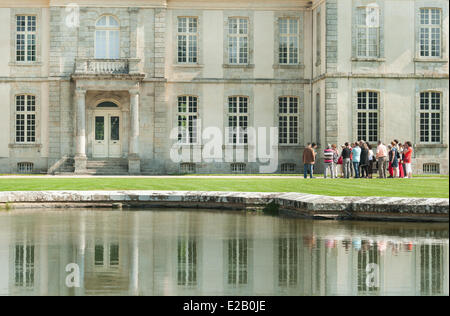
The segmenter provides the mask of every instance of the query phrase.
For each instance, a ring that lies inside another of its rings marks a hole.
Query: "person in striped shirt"
[[[333,168],[334,160],[333,161],[334,152],[329,143],[324,151],[324,178],[327,178],[328,172],[329,169],[331,172],[331,178],[335,178],[336,176],[335,171],[334,173],[335,168]]]

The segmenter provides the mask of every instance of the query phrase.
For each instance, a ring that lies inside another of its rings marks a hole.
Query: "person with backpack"
[[[351,169],[351,150],[347,141],[344,146],[345,146],[343,150],[342,151],[341,155],[343,159],[343,166],[344,178],[348,178],[347,179],[350,177]]]

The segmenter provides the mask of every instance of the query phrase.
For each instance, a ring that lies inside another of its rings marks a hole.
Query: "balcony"
[[[133,58],[119,59],[103,59],[85,58],[81,58],[76,60],[76,64],[74,76],[127,76],[140,75],[139,71],[138,66],[140,59]]]

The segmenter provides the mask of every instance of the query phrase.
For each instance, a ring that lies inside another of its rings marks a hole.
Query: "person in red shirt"
[[[404,150],[404,156],[405,172],[406,178],[412,178],[412,170],[411,165],[412,153],[413,151],[411,142],[407,141],[409,142],[406,142]]]

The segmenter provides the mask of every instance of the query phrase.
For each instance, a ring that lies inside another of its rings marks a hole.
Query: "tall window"
[[[246,285],[248,282],[248,252],[247,239],[239,238],[228,240],[228,284],[233,285]]]
[[[420,95],[420,142],[429,143],[441,143],[441,99],[442,101],[441,93],[437,92],[421,92]]]
[[[177,59],[178,63],[197,63],[198,59],[198,21],[196,17],[178,17],[178,33],[177,37],[178,47],[178,57]]]
[[[316,19],[316,60],[317,64],[319,64],[321,60],[321,13],[319,12],[317,12]]]
[[[28,15],[17,15],[16,18],[16,60],[21,62],[25,61],[29,62],[36,61],[36,16]]]
[[[358,140],[364,140],[370,142],[377,142],[379,137],[378,132],[378,124],[379,126],[378,118],[379,100],[379,96],[378,92],[368,91],[362,91],[358,92],[357,101],[357,134]]]
[[[197,243],[195,239],[190,237],[179,237],[177,247],[177,284],[180,286],[197,286]]]
[[[36,140],[36,113],[35,96],[31,95],[16,95],[16,143],[34,143]]]
[[[100,59],[118,59],[120,56],[120,43],[119,36],[120,38],[119,24],[118,20],[112,16],[103,16],[98,20],[96,24],[95,43],[95,58]]]
[[[379,34],[380,30],[379,19],[380,10],[376,7],[364,7],[360,8],[357,8],[357,57],[379,57]]]
[[[298,129],[299,128],[298,121],[298,97],[279,97],[279,144],[298,144]]]
[[[278,240],[279,256],[279,269],[278,282],[280,287],[287,287],[296,286],[298,281],[298,263],[297,238],[281,238]]]
[[[229,18],[229,30],[228,34],[229,50],[229,64],[248,64],[248,19],[244,18]]]
[[[443,265],[444,267],[443,259],[444,255],[443,246],[436,244],[432,245],[428,244],[423,244],[425,245],[420,245],[420,287],[421,295],[432,295],[443,294],[443,290],[444,286],[442,281],[444,272],[443,271]]]
[[[437,8],[421,8],[420,11],[420,57],[441,57],[441,10]]]
[[[279,21],[280,42],[279,43],[279,64],[298,64],[298,53],[299,47],[298,43],[299,27],[298,19],[292,18],[280,18]]]
[[[26,287],[30,288],[34,286],[34,261],[35,263],[34,255],[35,245],[27,245],[19,244],[15,246],[15,262],[14,266],[15,274],[15,286],[20,287]]]
[[[178,96],[178,141],[184,144],[190,144],[197,143],[197,130],[198,108],[197,97],[193,96]]]
[[[230,144],[248,144],[248,133],[247,129],[248,127],[248,97],[240,96],[232,96],[234,97],[229,97],[228,102],[229,115],[228,116],[229,140]]]

